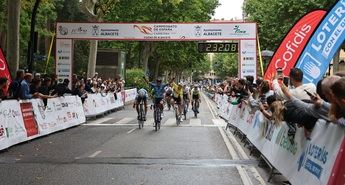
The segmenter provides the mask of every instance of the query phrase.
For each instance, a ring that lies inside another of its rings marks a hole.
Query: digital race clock
[[[238,43],[220,43],[222,42],[216,43],[207,42],[205,43],[198,43],[198,51],[201,53],[237,53],[238,51]]]

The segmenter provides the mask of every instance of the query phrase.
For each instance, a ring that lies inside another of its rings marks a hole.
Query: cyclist
[[[138,115],[138,118],[137,118],[139,121],[139,105],[142,100],[144,102],[145,112],[143,119],[142,117],[143,121],[146,121],[146,117],[148,106],[147,107],[148,92],[143,88],[142,88],[138,90],[133,107],[134,109],[135,107]]]
[[[182,102],[183,98],[183,85],[182,83],[176,84],[174,81],[172,84],[173,92],[174,105],[175,103],[178,107],[177,112],[178,110],[178,114],[181,118],[181,122],[183,121],[182,116],[181,117],[183,110]]]
[[[201,103],[200,93],[199,89],[197,85],[195,85],[191,92],[192,98],[192,108],[194,103],[195,104],[197,102]],[[196,112],[199,113],[198,106],[194,107],[196,108]]]
[[[169,111],[171,107],[171,101],[173,93],[173,89],[169,86],[167,86],[165,90],[165,100],[167,104]]]
[[[167,84],[162,84],[162,79],[158,78],[156,81],[156,83],[149,82],[146,78],[147,77],[143,77],[146,82],[150,85],[154,92],[154,105],[159,105],[159,107],[161,110],[162,113],[163,111],[163,106],[162,101],[164,97],[165,86],[166,88]]]
[[[185,85],[184,84],[183,91],[183,101],[184,115],[186,120],[186,113],[188,112],[190,100],[190,90],[189,86]]]

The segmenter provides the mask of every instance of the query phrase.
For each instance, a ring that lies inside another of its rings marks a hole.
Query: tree
[[[219,78],[224,78],[228,76],[237,76],[238,70],[238,54],[234,54],[232,53],[230,54],[215,54],[213,60],[213,68],[217,76],[221,77]]]
[[[6,51],[7,55],[7,59],[11,73],[11,74],[15,74],[16,71],[19,67],[19,42],[20,34],[19,30],[20,20],[20,16],[21,4],[20,0],[8,0],[7,3],[8,10],[7,13],[8,13],[7,20],[7,47]]]

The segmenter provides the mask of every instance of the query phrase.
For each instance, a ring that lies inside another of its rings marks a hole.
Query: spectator
[[[311,93],[313,94],[316,93],[316,87],[315,85],[311,83],[303,84],[303,71],[297,68],[292,68],[289,75],[291,88],[291,94],[295,97],[302,100],[310,100],[310,98],[306,92],[304,91],[306,90]],[[280,85],[277,78],[277,74],[275,74],[274,77],[274,79],[272,83],[274,92],[275,92],[278,97],[284,99],[286,98],[280,87]]]
[[[72,77],[72,90],[73,92],[76,88],[78,81],[78,76],[75,74],[73,74]]]
[[[335,123],[341,124],[341,125],[345,126],[345,77],[342,77],[342,78],[336,81],[331,87],[332,94],[334,95],[333,98],[334,103],[332,103],[330,111],[330,119]]]
[[[255,99],[253,96],[253,92],[249,91],[248,90],[249,97],[249,101],[251,105],[251,106],[255,107],[259,106],[260,102],[262,103],[266,103],[267,101],[267,97],[271,96],[275,93],[271,90],[270,89],[269,82],[267,80],[263,80],[261,84],[259,84],[258,89],[259,95],[259,99]]]
[[[51,91],[51,78],[47,77],[44,79],[44,83],[39,89],[39,93],[43,95],[49,96]],[[45,107],[47,104],[47,98],[44,98],[43,100]]]
[[[31,94],[30,91],[30,85],[29,87],[30,82],[32,79],[32,74],[30,73],[26,73],[24,77],[24,80],[22,80],[20,90],[20,98],[24,100],[34,98],[32,97],[37,97],[38,93],[37,91],[35,94]]]
[[[99,89],[98,84],[95,80],[93,83],[93,85],[91,89],[93,93],[99,93]]]
[[[89,93],[93,93],[92,89],[91,88],[92,82],[91,78],[88,78],[85,85],[85,90]]]
[[[267,118],[272,120],[274,124],[279,124],[283,121],[285,121],[289,127],[288,134],[291,143],[294,143],[294,139],[296,131],[297,130],[296,123],[300,126],[303,126],[305,131],[305,135],[308,139],[309,137],[311,132],[314,127],[316,122],[318,119],[308,112],[302,107],[300,107],[295,104],[291,101],[290,100],[286,101],[283,101],[277,100],[272,102],[268,102],[268,104],[270,111],[266,110],[264,106],[262,105],[260,106],[260,110]]]
[[[80,97],[82,101],[83,104],[84,102],[87,97],[87,92],[85,90],[85,85],[86,84],[82,83],[74,90],[73,95],[76,95]]]
[[[39,93],[39,89],[41,86],[41,79],[37,78],[34,78],[31,83],[30,88],[30,94],[32,94]]]
[[[7,86],[7,82],[9,80],[5,77],[0,77],[0,100],[2,100],[7,99],[8,95],[4,90],[4,86],[5,87]]]
[[[41,74],[39,73],[35,73],[33,80],[41,80]]]
[[[334,102],[333,98],[333,94],[331,88],[335,82],[341,78],[342,77],[336,76],[329,76],[322,80],[321,87],[322,92],[328,102]]]
[[[18,70],[16,74],[16,77],[14,81],[10,84],[9,91],[9,97],[15,99],[19,99],[20,97],[21,82],[23,81],[25,73],[24,70]]]
[[[70,82],[68,79],[64,79],[63,82],[64,83],[57,84],[56,88],[53,92],[52,95],[62,96],[67,93],[68,94],[72,94],[72,92],[68,87],[68,86]]]
[[[51,78],[47,77],[44,79],[44,84],[39,88],[39,92],[44,95],[50,95],[51,87]]]

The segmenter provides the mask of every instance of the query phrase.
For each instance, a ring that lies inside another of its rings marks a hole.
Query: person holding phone
[[[310,100],[310,99],[309,95],[304,91],[306,90],[312,94],[316,93],[316,86],[312,83],[303,84],[303,72],[301,69],[297,68],[293,68],[290,70],[289,77],[289,82],[290,86],[289,87],[291,91],[291,94],[298,99],[303,100]],[[281,89],[280,83],[279,83],[278,79],[283,80],[284,80],[284,77],[282,73],[278,68],[276,75],[274,75],[274,78],[272,82],[273,89],[278,98],[287,99],[287,98],[284,94]],[[286,81],[284,84],[287,86]]]

